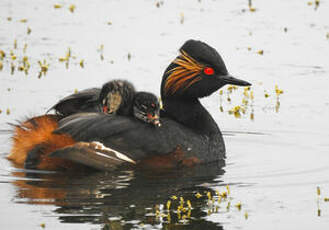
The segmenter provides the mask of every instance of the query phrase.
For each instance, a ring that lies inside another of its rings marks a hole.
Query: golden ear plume
[[[181,54],[181,55],[174,60],[174,63],[178,65],[178,66],[172,69],[167,72],[169,75],[166,81],[165,86],[165,93],[167,94],[171,93],[172,94],[176,93],[179,90],[184,90],[188,88],[195,83],[201,80],[201,76],[198,76],[205,66],[197,62],[197,61],[184,51],[182,49]]]

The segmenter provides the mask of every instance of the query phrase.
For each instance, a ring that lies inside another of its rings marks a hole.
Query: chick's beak
[[[103,106],[103,111],[104,113],[108,113],[108,107],[107,106]]]
[[[161,126],[160,119],[158,114],[147,113],[147,117],[150,123],[157,127],[160,127]]]

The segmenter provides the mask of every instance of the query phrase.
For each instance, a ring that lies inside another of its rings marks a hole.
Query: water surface
[[[0,188],[0,226],[5,229],[35,229],[39,228],[68,229],[129,229],[133,228],[162,229],[278,229],[327,229],[329,221],[329,203],[323,200],[329,196],[329,152],[328,131],[329,103],[328,84],[329,64],[328,60],[329,4],[323,0],[315,11],[315,3],[308,5],[306,1],[253,1],[254,13],[248,9],[247,1],[165,1],[157,7],[155,1],[82,1],[62,2],[50,1],[2,0],[0,4],[0,49],[6,52],[7,56],[2,62],[4,68],[0,72]],[[80,173],[67,174],[19,169],[6,160],[11,144],[8,121],[12,123],[27,116],[42,114],[59,99],[75,90],[98,86],[112,78],[125,78],[133,82],[138,90],[150,91],[158,95],[161,75],[184,41],[191,38],[200,39],[217,48],[223,57],[230,73],[253,83],[254,100],[249,99],[246,113],[237,118],[227,112],[242,102],[244,89],[237,89],[230,93],[225,87],[222,96],[218,93],[201,100],[217,122],[223,132],[227,150],[227,158],[225,162],[157,175],[136,171]],[[28,56],[31,67],[28,75],[16,70],[11,76],[11,62],[18,66],[24,55]],[[193,209],[179,216],[175,211],[181,197],[191,201]],[[47,75],[38,78],[40,67],[37,61],[45,59],[49,66]],[[65,56],[70,46],[72,55],[68,70],[58,59]],[[219,203],[216,191],[226,192],[229,184],[230,196]],[[172,200],[171,221],[165,217],[167,200]],[[284,92],[277,98],[275,92],[275,84]],[[13,62],[10,56],[10,50],[18,57]],[[73,14],[68,9],[72,3],[76,6]],[[215,197],[213,203],[208,199],[207,194]],[[53,4],[61,4],[63,8],[55,9]],[[321,191],[321,196],[317,196],[317,186]],[[240,201],[242,205],[240,211],[236,206]],[[84,69],[79,63],[84,59]],[[202,198],[196,198],[197,193],[201,194]],[[179,200],[171,199],[174,194]],[[22,52],[27,43],[26,53]],[[20,19],[28,19],[24,24]],[[13,48],[17,39],[17,49]]]

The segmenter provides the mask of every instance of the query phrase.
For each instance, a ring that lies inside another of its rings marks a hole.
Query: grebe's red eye
[[[205,67],[207,68],[204,68],[203,72],[207,75],[213,75],[214,73],[214,69],[210,67]]]

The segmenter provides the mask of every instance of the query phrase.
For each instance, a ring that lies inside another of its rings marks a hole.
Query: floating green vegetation
[[[23,23],[27,23],[28,20],[26,19],[20,19],[19,22]]]
[[[104,53],[103,55],[104,50],[104,46],[102,43],[99,48],[97,50],[100,54],[100,58],[103,62],[104,58]]]
[[[37,73],[38,78],[40,78],[48,73],[49,69],[50,62],[54,59],[49,55],[45,58],[44,56],[38,59],[31,60],[31,59],[27,54],[28,47],[28,43],[24,42],[20,42],[14,38],[12,47],[6,48],[8,50],[0,49],[0,71],[8,70],[11,75],[15,75],[15,73],[20,72],[26,73],[24,74],[28,76],[33,66],[34,71],[31,73]],[[75,60],[78,58],[72,54],[72,48],[68,47],[64,57],[55,58],[61,63],[65,63],[66,69],[68,69],[71,64],[85,68],[85,59]],[[55,65],[52,62],[51,65]],[[49,62],[45,60],[49,60]]]
[[[11,75],[15,75],[15,73],[19,72],[23,72],[27,75],[29,75],[30,70],[33,74],[37,73],[38,78],[40,78],[48,73],[49,69],[49,63],[44,60],[48,59],[52,66],[53,65],[52,60],[53,60],[52,55],[47,54],[47,58],[44,55],[40,58],[34,58],[34,61],[28,57],[27,52],[28,44],[23,37],[24,42],[20,42],[17,38],[13,40],[13,46],[6,49],[0,49],[0,71],[8,70]],[[85,60],[80,58],[78,61],[73,61],[78,58],[72,54],[72,49],[69,47],[66,52],[65,56],[56,59],[60,62],[64,62],[67,69],[68,69],[71,63],[82,68],[85,68]],[[30,34],[32,30],[28,27],[27,33]],[[104,59],[103,55],[103,51],[101,51],[101,59]],[[100,49],[103,50],[103,44]],[[32,67],[35,71],[31,71]],[[41,60],[43,61],[38,61],[38,59]]]
[[[244,116],[249,110],[250,109],[248,108],[253,109],[253,98],[254,100],[253,92],[250,87],[244,87],[242,97],[241,103],[240,105],[236,105],[232,108],[228,110],[228,114],[233,115],[237,118],[241,118],[243,114]],[[226,98],[228,103],[231,103],[232,101],[231,97],[233,93],[234,92],[238,91],[238,87],[233,85],[229,85],[226,89],[227,89],[226,94]],[[219,95],[220,93],[220,112],[224,112],[223,104],[223,100],[222,97],[224,93],[224,90],[220,90]],[[253,115],[253,110],[251,112]],[[252,114],[252,118],[253,120],[253,116]]]
[[[6,53],[2,50],[0,50],[0,60],[2,60],[6,57]]]
[[[81,59],[79,64],[81,68],[84,68],[84,59]]]
[[[232,199],[229,186],[227,185],[223,191],[215,190],[209,190],[197,192],[193,194],[188,194],[184,196],[180,195],[173,195],[163,204],[155,204],[153,208],[145,214],[145,216],[154,218],[154,221],[150,221],[153,223],[170,224],[188,224],[192,220],[199,217],[201,212],[202,212],[209,216],[213,214],[224,213],[229,213],[234,209],[240,212],[243,212],[244,219],[248,219],[248,212],[245,210],[243,210],[243,204],[239,201],[233,204],[233,197]],[[140,223],[140,225],[144,223]]]
[[[250,120],[254,120],[255,117],[254,112],[254,102],[255,98],[253,89],[250,87],[245,87],[243,88],[232,85],[230,85],[226,87],[226,90],[222,88],[219,92],[220,98],[220,104],[219,111],[223,112],[227,111],[229,115],[233,115],[236,118],[240,118],[244,117],[249,116]],[[270,106],[270,108],[274,108],[275,112],[279,112],[280,106],[280,95],[285,92],[277,86],[279,85],[275,85],[273,94],[275,95],[275,99],[274,106]],[[273,101],[271,98],[271,94],[268,90],[264,90],[264,99]],[[232,106],[233,102],[232,100],[233,96],[236,98],[238,97],[241,102]],[[231,108],[225,110],[223,105],[224,103],[223,97],[226,96],[225,104]],[[237,93],[240,93],[238,96]],[[242,95],[241,92],[242,90]]]
[[[28,46],[25,42],[23,49],[23,53],[25,54]]]
[[[28,35],[31,34],[32,30],[30,27],[27,27],[27,33]]]
[[[11,62],[10,67],[11,71],[11,75],[14,75],[16,66],[13,62]]]
[[[322,202],[320,201],[322,201],[321,196],[321,190],[319,186],[318,185],[316,189],[317,199],[317,216],[319,216],[320,218],[321,214],[321,209],[320,207]],[[323,202],[329,202],[329,197],[324,197],[323,200]]]
[[[11,61],[12,59],[13,61],[16,60],[17,57],[14,53],[12,49],[10,52]]]
[[[315,8],[314,6],[314,10],[317,10],[320,5],[320,0],[315,0],[314,2],[312,1],[307,2],[307,5],[312,6],[314,3]]]
[[[263,55],[264,54],[264,50],[260,50],[256,52],[260,55]]]
[[[29,60],[27,56],[23,56],[18,67],[18,71],[24,71],[25,74],[28,75],[28,71],[29,71],[31,64],[30,66]]]
[[[165,3],[162,1],[157,1],[156,3],[156,7],[159,8]]]
[[[17,49],[17,40],[15,38],[14,43],[14,49]]]
[[[68,47],[65,57],[61,57],[57,60],[59,60],[59,62],[64,62],[67,70],[69,67],[70,58],[72,57],[71,54],[71,49],[72,48]]]
[[[76,8],[77,7],[73,4],[71,4],[68,9],[70,9],[68,10],[72,13],[74,13],[74,12]]]
[[[40,67],[40,69],[38,77],[39,78],[43,77],[41,76],[46,76],[47,73],[49,68],[49,63],[47,63],[47,62],[44,58],[43,62],[39,61],[38,62],[38,63]]]
[[[183,24],[184,24],[185,18],[184,14],[182,11],[180,14],[180,23]]]
[[[74,13],[76,9],[76,6],[73,4],[72,4],[68,6],[68,10],[72,13]],[[59,3],[53,5],[54,9],[60,9],[64,7],[64,5],[62,4],[57,4]]]
[[[253,7],[252,0],[248,0],[248,11],[250,12],[254,12],[257,10],[255,9],[257,8]],[[246,9],[242,9],[242,12],[246,12],[247,10]]]
[[[252,4],[252,0],[248,0],[248,7],[250,12],[255,12],[256,10],[257,9],[253,7]]]
[[[63,7],[61,4],[54,4],[54,8],[57,9],[59,9]]]

